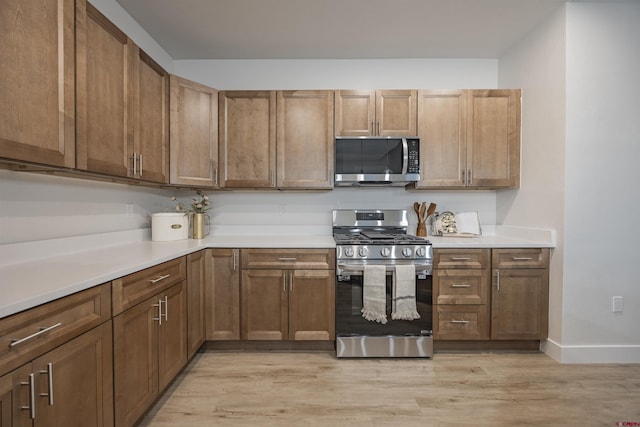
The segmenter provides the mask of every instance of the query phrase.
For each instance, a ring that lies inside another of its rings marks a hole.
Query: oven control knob
[[[358,255],[361,257],[366,257],[368,253],[368,248],[364,247],[360,247],[358,250]]]
[[[385,247],[380,250],[380,254],[384,257],[388,257],[389,256],[391,252],[389,248]]]
[[[416,249],[416,255],[419,257],[424,257],[426,254],[426,252],[424,248],[420,247]]]
[[[354,253],[354,249],[350,247],[346,248],[345,249],[345,255],[348,257],[353,257]]]
[[[412,255],[412,251],[411,248],[404,248],[402,251],[403,256],[406,257],[410,257]]]

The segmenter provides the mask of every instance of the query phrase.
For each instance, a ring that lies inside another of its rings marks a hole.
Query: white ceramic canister
[[[187,239],[189,226],[188,216],[183,213],[157,213],[152,215],[152,241],[169,241]]]

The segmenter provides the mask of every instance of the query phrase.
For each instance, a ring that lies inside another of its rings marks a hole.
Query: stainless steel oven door
[[[386,281],[387,323],[383,324],[366,320],[362,316],[361,311],[363,304],[363,274],[346,274],[344,269],[343,274],[337,277],[336,284],[336,343],[338,357],[431,357],[432,353],[432,275],[426,275],[416,276],[416,305],[420,318],[412,321],[400,320],[391,319],[392,293],[392,273],[388,272]]]

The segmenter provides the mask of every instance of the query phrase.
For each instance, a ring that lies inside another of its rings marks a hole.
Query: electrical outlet
[[[612,297],[612,312],[617,313],[622,313],[623,311],[623,297],[621,296],[616,296]]]

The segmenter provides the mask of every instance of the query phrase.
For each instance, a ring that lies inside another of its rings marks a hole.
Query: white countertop
[[[167,242],[151,242],[148,229],[124,232],[6,245],[0,246],[0,318],[4,317],[109,281],[178,257],[207,248],[335,248],[335,241],[331,235],[213,235],[201,240],[186,240]],[[500,227],[497,233],[491,234],[492,230],[479,237],[461,238],[428,236],[434,248],[463,248],[555,247],[555,237],[552,230],[536,230],[516,227],[512,229]]]

